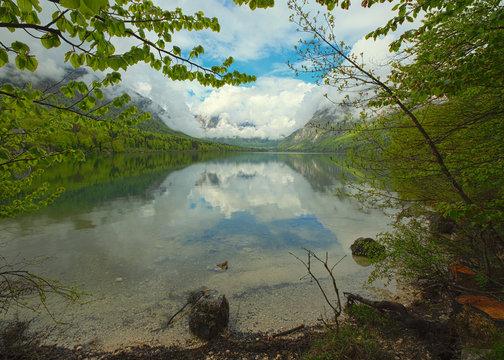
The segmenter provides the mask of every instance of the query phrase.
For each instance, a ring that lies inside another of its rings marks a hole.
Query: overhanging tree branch
[[[32,24],[26,23],[18,23],[20,24],[12,23],[0,23],[0,28],[6,28],[27,29],[34,29],[40,31],[52,33],[57,35],[61,35],[61,31],[50,27],[51,23],[45,26],[43,25]]]
[[[367,83],[371,83],[377,86],[386,92],[390,97],[410,119],[416,128],[424,138],[430,150],[434,156],[441,171],[463,201],[467,204],[472,204],[474,203],[465,192],[446,165],[443,157],[430,136],[417,118],[403,102],[398,97],[389,86],[388,86],[377,77],[360,65],[337,46],[335,45],[314,26],[306,13],[295,1],[291,1],[292,7],[303,20],[302,27],[316,36],[317,39],[326,45],[343,59],[351,64],[353,68],[371,80],[369,81],[364,81],[358,78],[356,79]]]

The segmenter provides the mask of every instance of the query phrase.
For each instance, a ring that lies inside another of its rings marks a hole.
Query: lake
[[[291,253],[304,258],[303,246],[323,256],[327,251],[333,262],[347,254],[335,271],[340,290],[368,294],[374,290],[365,283],[371,268],[359,266],[352,258],[349,247],[357,237],[374,235],[387,229],[388,218],[378,212],[362,212],[351,199],[333,196],[341,170],[328,155],[256,153],[242,153],[228,156],[193,154],[122,155],[90,157],[84,163],[67,163],[46,172],[50,181],[66,187],[67,191],[50,207],[37,213],[0,221],[2,253],[10,263],[37,259],[30,270],[66,284],[76,285],[93,294],[84,305],[69,305],[52,298],[50,304],[58,319],[67,325],[57,325],[43,312],[33,320],[32,329],[47,333],[47,342],[70,346],[77,344],[91,344],[112,348],[120,345],[141,343],[168,344],[187,339],[187,320],[183,318],[165,331],[156,331],[185,303],[188,292],[205,287],[216,290],[228,297],[231,314],[230,329],[242,332],[286,329],[331,314],[315,284],[304,278],[307,270]],[[35,315],[13,307],[9,315],[29,319]],[[225,272],[215,265],[228,260],[229,267]],[[327,284],[327,276],[318,268],[320,278]]]

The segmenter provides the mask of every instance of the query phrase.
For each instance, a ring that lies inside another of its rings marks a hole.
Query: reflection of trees
[[[301,154],[295,155],[290,154],[288,155],[281,155],[281,159],[291,168],[302,175],[310,184],[315,191],[326,192],[333,189],[334,186],[340,182],[339,179],[342,173],[342,169],[337,166],[330,156],[326,155]]]
[[[221,177],[217,173],[213,172],[208,172],[206,170],[196,182],[195,185],[198,186],[207,185],[216,186],[220,186],[222,183]],[[256,172],[252,173],[246,173],[242,171],[240,171],[234,176],[237,178],[248,180],[255,178],[258,174]]]
[[[79,172],[78,172],[74,174],[72,178],[74,182],[80,182],[84,181],[84,176]]]
[[[240,171],[237,176],[237,177],[249,180],[250,179],[252,179],[258,175],[256,173],[252,174],[247,174],[241,171]]]
[[[167,175],[173,171],[183,168],[193,163],[218,156],[218,154],[169,153],[161,153],[157,154],[140,155],[128,154],[116,154],[112,156],[88,156],[85,162],[74,162],[68,161],[46,170],[45,179],[56,187],[62,186],[66,188],[66,192],[61,195],[56,204],[44,211],[53,211],[61,213],[73,213],[77,210],[72,210],[77,203],[81,207],[92,206],[97,203],[118,198],[132,196],[147,196],[150,191],[158,188]]]
[[[219,179],[219,177],[216,173],[210,172],[205,171],[201,176],[196,182],[195,185],[197,186],[208,185],[219,186],[221,182]]]

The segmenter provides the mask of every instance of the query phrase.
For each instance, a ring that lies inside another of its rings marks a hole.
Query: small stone
[[[78,351],[82,351],[83,347],[79,345],[80,346],[76,346],[75,350]]]

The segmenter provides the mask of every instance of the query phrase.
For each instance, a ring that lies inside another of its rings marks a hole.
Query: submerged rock
[[[385,250],[384,246],[380,244],[373,239],[369,238],[360,237],[354,241],[350,248],[353,256],[360,256],[369,257],[377,255]]]
[[[361,266],[363,267],[367,267],[371,265],[371,262],[368,257],[362,256],[355,256],[353,255],[352,257],[355,262],[356,263]]]
[[[224,295],[220,296],[216,294],[210,294],[205,296],[194,305],[189,315],[189,328],[192,333],[201,339],[208,340],[214,338],[227,328],[229,320],[229,305],[228,301]]]

